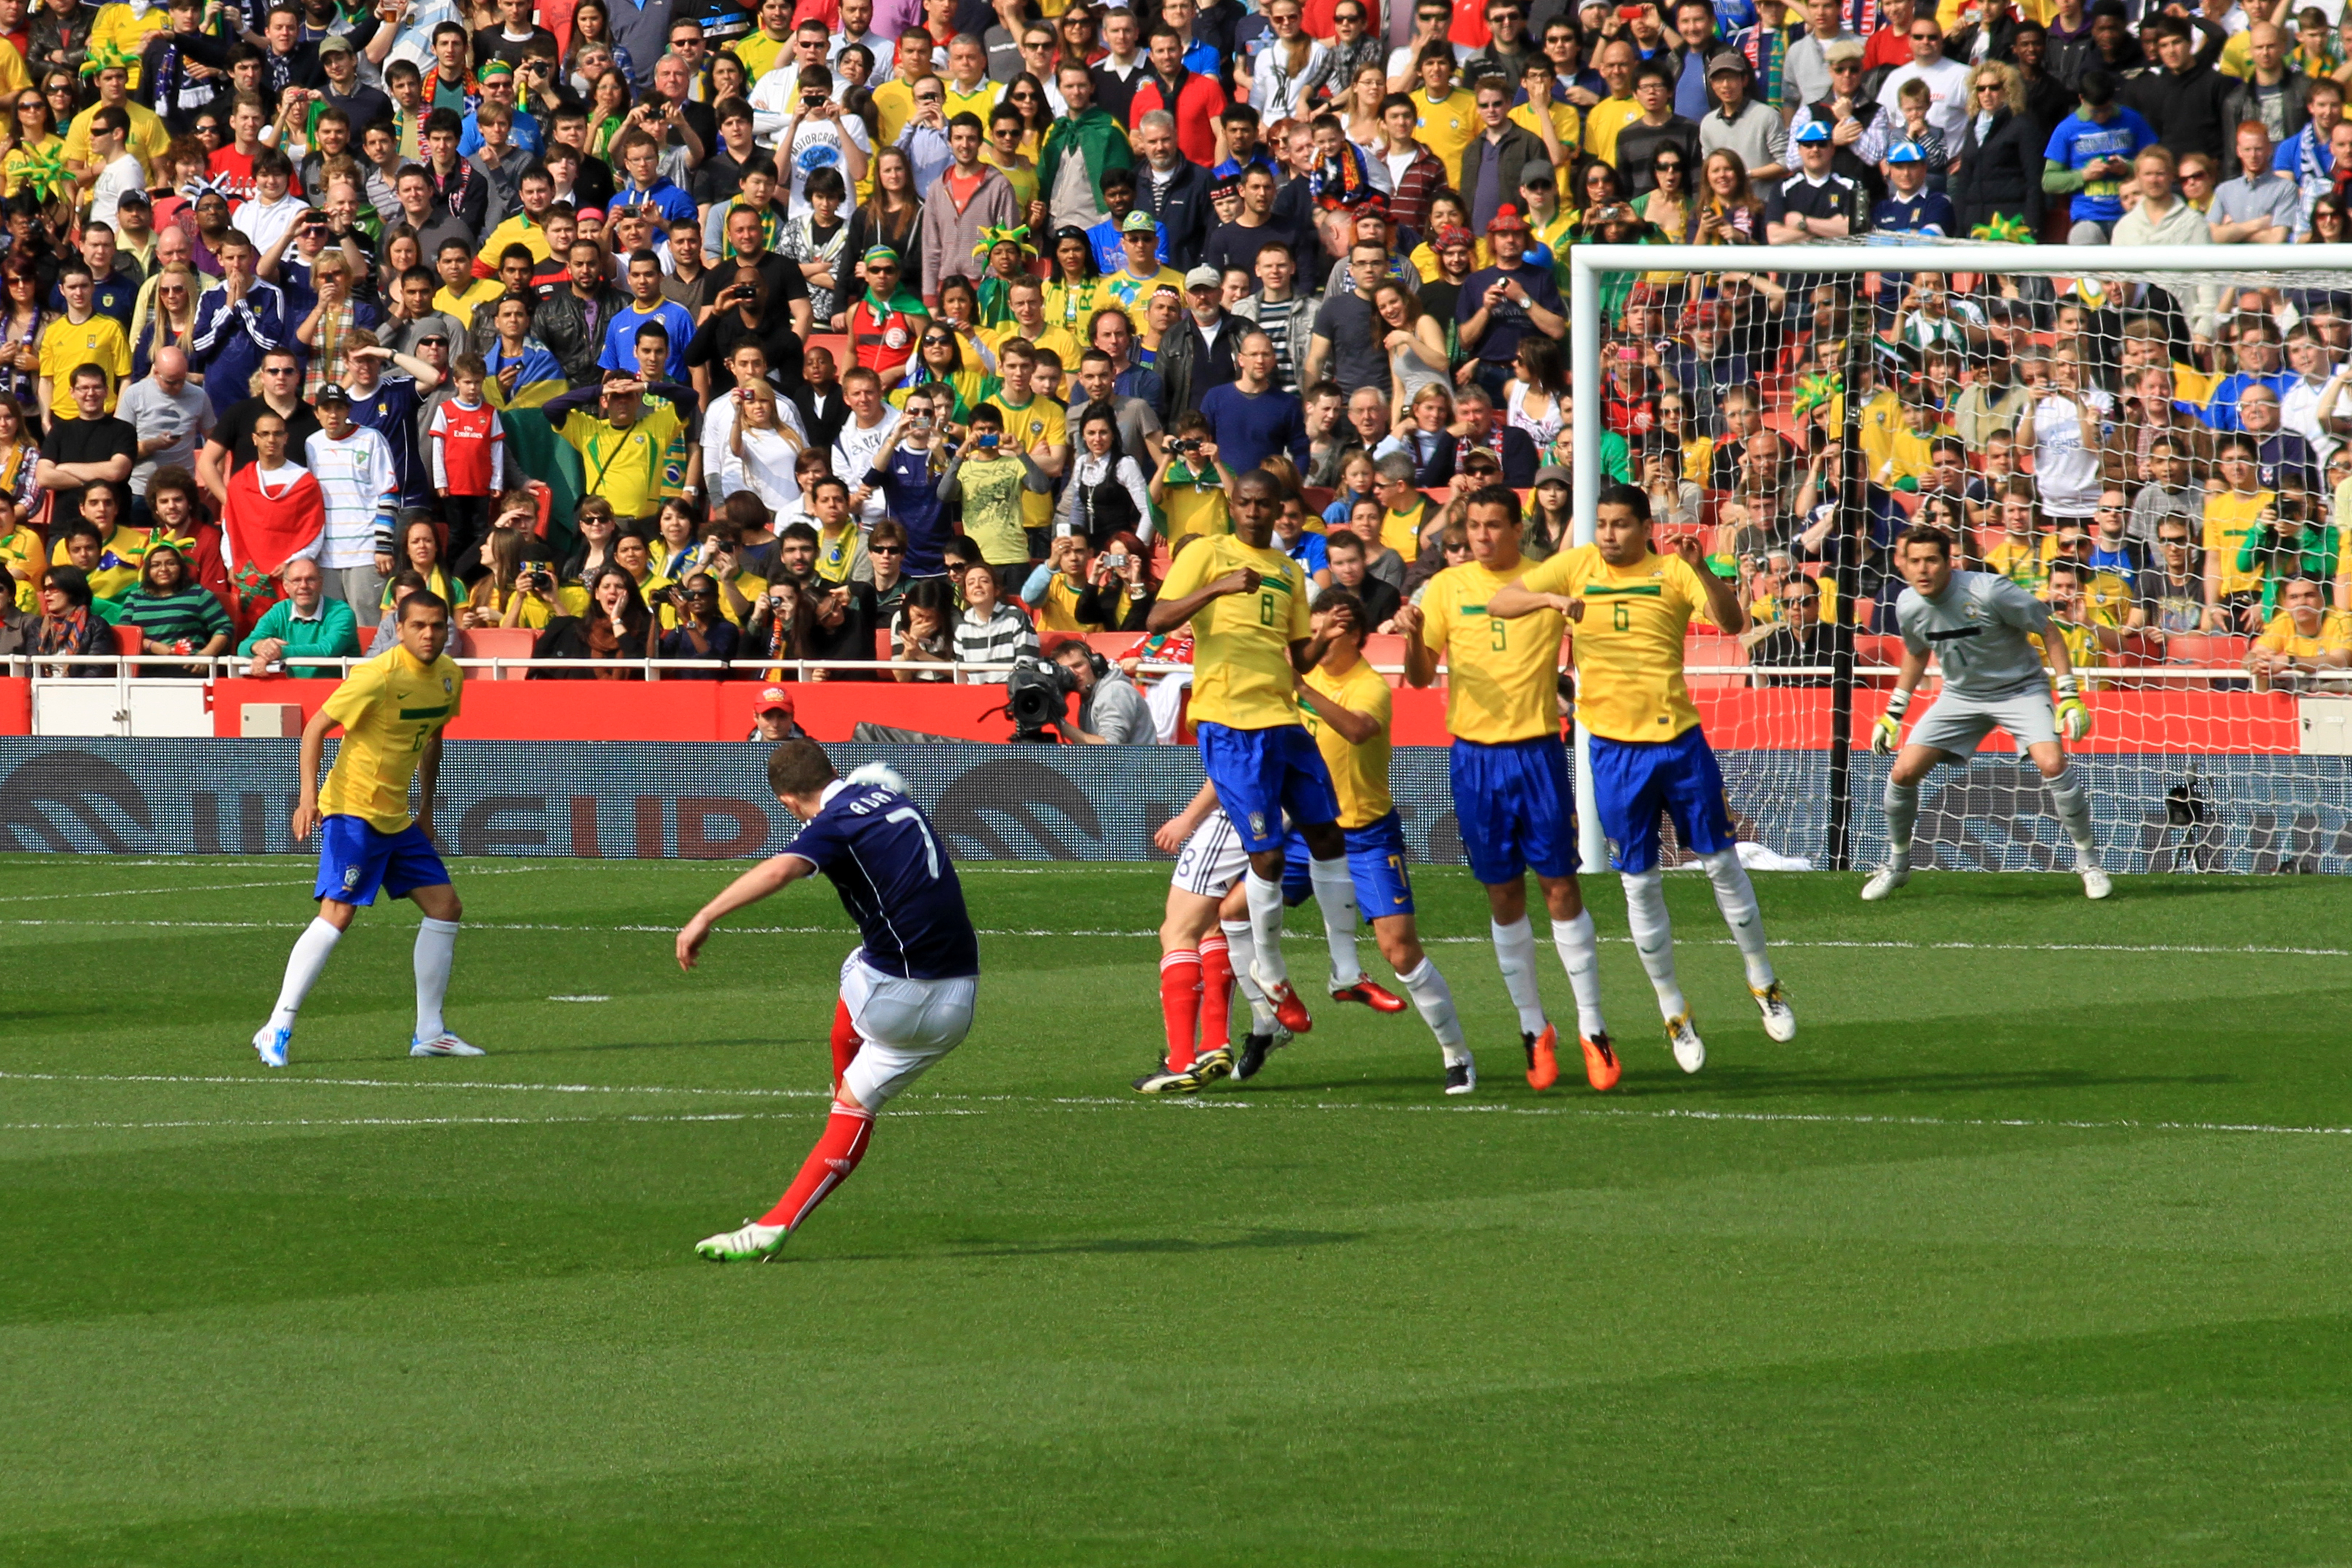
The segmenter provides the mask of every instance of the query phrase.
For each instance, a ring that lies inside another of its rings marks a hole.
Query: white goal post
[[[1774,402],[1772,423],[1801,470],[1807,439],[1838,445],[1857,426],[1857,404],[1888,398],[1889,382],[1926,385],[1919,360],[1973,356],[1914,341],[1906,361],[1888,315],[1909,310],[1913,276],[1929,274],[1958,306],[1991,308],[1995,321],[2032,321],[2037,346],[2015,352],[2044,373],[2066,362],[2072,404],[2096,441],[2037,467],[2022,440],[1994,490],[1993,516],[2013,483],[2032,483],[2044,542],[2032,562],[2011,552],[2008,569],[2073,585],[2096,574],[2049,552],[2084,548],[2057,536],[2093,525],[2074,492],[2059,507],[2055,476],[2083,470],[2099,504],[2149,461],[2151,431],[2114,423],[2105,411],[2124,407],[2116,367],[2130,374],[2129,337],[2150,337],[2147,317],[2163,316],[2179,345],[2183,321],[2241,323],[2267,316],[2282,352],[2324,340],[2329,373],[2352,367],[2344,327],[2352,321],[2352,246],[2047,247],[1958,242],[1903,236],[1789,247],[1577,244],[1565,252],[1570,288],[1570,449],[1575,542],[1589,542],[1601,489],[1612,392],[1603,358],[1633,274],[1653,280],[1644,302],[1664,307],[1654,330],[1663,339],[1679,331],[1677,310],[1700,299],[1724,272],[1795,278],[1836,290],[1802,310],[1783,301],[1785,336],[1770,355],[1735,359],[1751,376],[1748,389]],[[2256,565],[2257,589],[2242,588],[2194,632],[2135,624],[2085,634],[2111,660],[2095,683],[2098,726],[2084,752],[2110,866],[2118,870],[2352,871],[2352,675],[2334,676],[2324,663],[2252,670],[2261,641],[2292,608],[2308,617],[2307,593],[2290,582],[2321,577],[2325,627],[2336,636],[2352,574],[2352,517],[2333,515],[2336,483],[2352,467],[2326,475],[2341,437],[2302,447],[2259,446],[2302,477],[2270,489],[2262,523],[2307,521],[2327,542],[2324,574],[2289,566],[2284,544]],[[1887,685],[1892,595],[1864,584],[1861,599],[1834,618],[1835,658],[1816,668],[1753,674],[1738,639],[1693,637],[1687,659],[1703,713],[1738,700],[1746,742],[1708,730],[1725,761],[1734,810],[1772,850],[1831,866],[1864,865],[1884,840],[1878,802],[1885,767],[1862,746]],[[2013,868],[2066,865],[2054,826],[2037,827],[2039,789],[1990,752],[1972,768],[1937,770],[1942,803],[1922,811],[1919,839],[1934,865]],[[1837,561],[1803,566],[1821,574],[1823,603],[1853,594],[1874,509],[1896,501],[1907,514],[1934,502],[1933,520],[1984,515],[1946,489],[1863,497],[1883,477],[1851,460],[1832,521]],[[1790,387],[1808,369],[1820,379],[1830,356],[1811,360],[1816,310],[1851,323],[1838,337],[1843,370],[1829,389],[1844,403],[1845,429],[1819,434],[1790,414]],[[2214,389],[2239,383],[2227,336],[2209,361],[2210,331],[2163,356],[2183,380]],[[2210,426],[2193,396],[2181,405],[2200,426],[2162,448],[2197,444],[2200,465],[2211,474],[2239,444],[2233,411]],[[1604,867],[1606,854],[1588,781],[1589,738],[1579,725],[1577,784],[1585,866]],[[1842,398],[1855,372],[1892,367],[1862,399]],[[1707,486],[1708,549],[1717,551],[1713,521],[1726,491]],[[2204,564],[2242,583],[2238,561],[2215,552]],[[2105,602],[2081,617],[2100,624],[2126,613]],[[1971,446],[1966,458],[1970,476],[1981,475],[1988,454]],[[2199,546],[2207,542],[2179,499],[2180,521]],[[2225,501],[2249,493],[2216,474]],[[2023,399],[2029,410],[2043,398],[2047,384],[2037,382]],[[1979,521],[1963,541],[1973,553],[1984,539]],[[1969,384],[1965,370],[1957,381],[1937,380],[1943,394]],[[1830,696],[1785,690],[1808,680]],[[2070,323],[2053,342],[2053,320]],[[2352,390],[2340,413],[2352,421]]]

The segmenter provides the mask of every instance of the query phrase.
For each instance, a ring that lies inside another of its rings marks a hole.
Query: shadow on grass
[[[935,1257],[1007,1259],[1069,1255],[1117,1256],[1130,1255],[1193,1255],[1247,1250],[1277,1250],[1347,1245],[1364,1239],[1369,1232],[1338,1232],[1256,1228],[1243,1235],[1214,1240],[1166,1237],[1079,1238],[1029,1243],[988,1241],[982,1238],[957,1238],[931,1255]],[[909,1255],[905,1251],[823,1255],[823,1262],[904,1262]]]
[[[1710,1067],[1702,1074],[1680,1079],[1645,1080],[1639,1088],[1643,1095],[1743,1099],[1803,1095],[1850,1098],[1912,1094],[2032,1093],[2119,1088],[2218,1087],[2240,1084],[2244,1080],[2228,1073],[2157,1074],[2105,1073],[2069,1068],[1866,1075],[1734,1065]]]

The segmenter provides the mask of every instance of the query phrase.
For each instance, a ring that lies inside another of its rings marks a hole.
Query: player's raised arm
[[[681,970],[696,968],[698,951],[719,921],[730,914],[770,897],[793,882],[814,874],[816,868],[811,861],[788,848],[740,875],[706,905],[680,931],[676,940],[676,952]]]
[[[1317,667],[1328,652],[1335,633],[1344,630],[1357,630],[1360,643],[1361,629],[1356,626],[1352,614],[1340,608],[1321,617],[1321,623],[1309,638],[1293,640],[1289,645],[1289,652],[1294,670],[1302,675]]]
[[[1572,621],[1580,620],[1583,605],[1582,599],[1559,594],[1532,592],[1526,587],[1523,581],[1515,581],[1496,592],[1489,600],[1486,612],[1490,617],[1506,620],[1516,619],[1548,609],[1561,613]]]
[[[1696,540],[1685,535],[1675,541],[1673,553],[1693,570],[1706,592],[1709,616],[1724,632],[1736,636],[1745,630],[1748,620],[1732,583],[1717,575],[1706,564],[1704,552]]]
[[[1301,701],[1352,745],[1360,745],[1379,736],[1385,727],[1377,716],[1345,707],[1307,683],[1302,682],[1297,689]]]

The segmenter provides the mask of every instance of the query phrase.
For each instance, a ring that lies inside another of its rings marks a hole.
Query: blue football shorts
[[[325,816],[319,827],[320,870],[313,897],[362,906],[372,906],[380,889],[394,898],[404,897],[415,889],[450,883],[451,878],[429,836],[413,822],[397,834],[383,834],[361,817],[346,815]]]
[[[1700,727],[1695,726],[1668,742],[1622,742],[1593,736],[1591,753],[1596,806],[1615,868],[1622,872],[1644,872],[1657,866],[1659,851],[1658,820],[1662,811],[1671,816],[1684,848],[1701,855],[1734,848],[1736,841],[1719,767]]]
[[[1455,739],[1449,749],[1449,773],[1460,836],[1475,878],[1485,885],[1510,884],[1530,869],[1544,878],[1567,877],[1579,869],[1574,800],[1563,742],[1549,736],[1494,744]]]
[[[1246,852],[1255,854],[1282,846],[1285,837],[1284,813],[1300,826],[1335,823],[1340,813],[1325,759],[1303,724],[1286,724],[1260,729],[1237,729],[1206,721],[1197,724],[1199,749],[1206,775],[1214,787],[1220,805],[1233,824]]]
[[[1345,829],[1346,858],[1360,915],[1368,922],[1379,918],[1415,912],[1406,860],[1406,847],[1398,814],[1394,811],[1361,827]],[[1286,902],[1295,906],[1311,896],[1310,854],[1302,835],[1293,829],[1285,842],[1284,889]]]

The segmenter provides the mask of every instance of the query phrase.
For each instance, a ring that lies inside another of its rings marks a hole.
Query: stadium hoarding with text
[[[445,849],[460,856],[738,858],[771,854],[789,844],[795,826],[764,785],[766,747],[752,743],[474,742],[449,748],[435,816]],[[302,853],[289,832],[297,742],[0,740],[0,849],[100,854]],[[826,748],[844,770],[877,758],[898,769],[960,858],[973,860],[1162,860],[1150,836],[1197,790],[1202,773],[1189,747],[873,746],[835,743]],[[2078,760],[2091,784],[2101,839],[2116,871],[2352,872],[2352,758],[2145,754]],[[2038,778],[2010,756],[1986,754],[1969,768],[1943,771],[1922,796],[1920,866],[2042,871],[2065,866],[2064,839],[2042,811]],[[1740,834],[1782,857],[1818,861],[1826,831],[1826,752],[1727,749],[1719,757]],[[1393,793],[1414,864],[1433,867],[1464,863],[1443,750],[1401,746],[1392,765]],[[1858,858],[1884,852],[1881,825],[1868,815],[1855,822]],[[1855,757],[1856,786],[1875,794],[1885,784],[1885,759]]]

